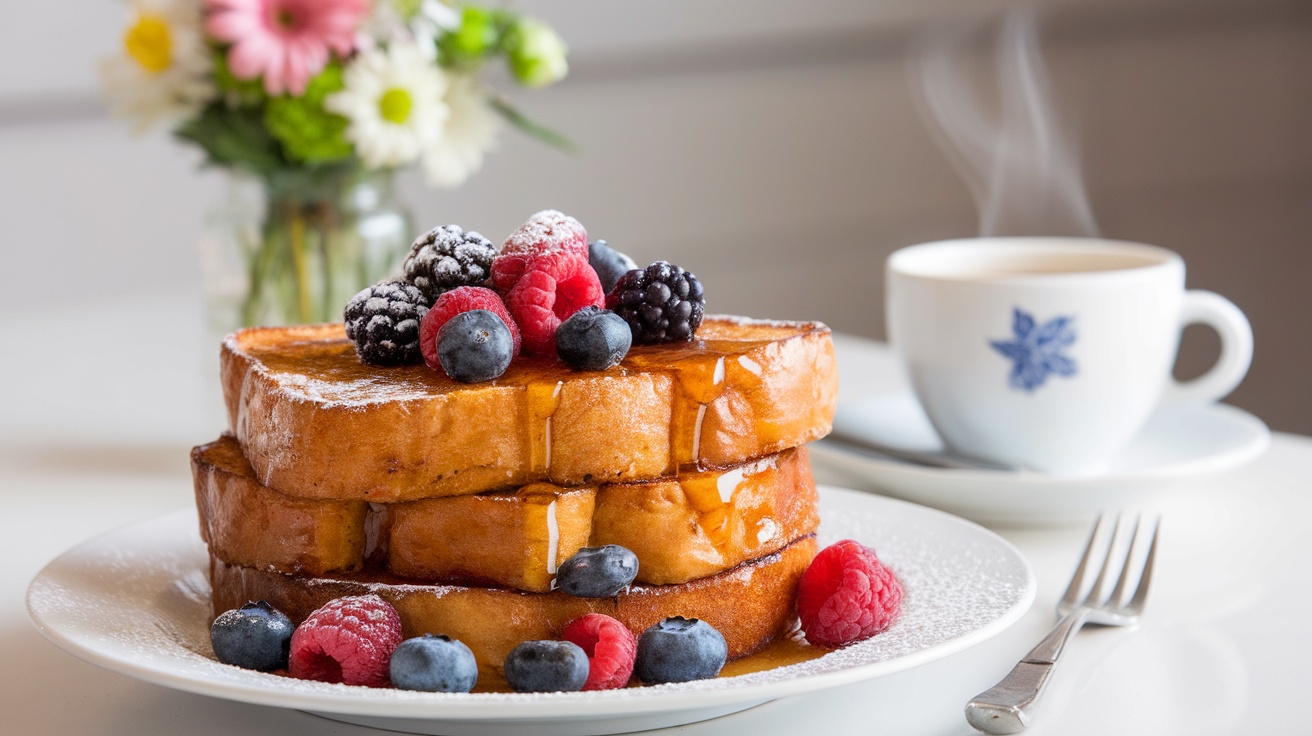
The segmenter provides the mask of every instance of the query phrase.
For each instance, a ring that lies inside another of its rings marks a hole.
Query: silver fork
[[[1138,531],[1143,520],[1136,518],[1129,533],[1131,544],[1119,566],[1120,571],[1113,590],[1108,594],[1109,577],[1116,574],[1114,556],[1123,538],[1119,516],[1111,524],[1113,531],[1095,581],[1084,593],[1085,581],[1094,570],[1095,549],[1106,525],[1106,517],[1100,517],[1095,525],[1076,571],[1057,607],[1059,621],[1046,637],[1019,662],[1013,670],[996,685],[975,697],[965,707],[966,718],[973,727],[990,734],[1015,734],[1028,726],[1038,700],[1049,680],[1065,645],[1085,623],[1109,626],[1135,625],[1141,616],[1151,580],[1160,524],[1154,521],[1146,553],[1141,553]],[[1131,578],[1135,578],[1134,590],[1128,590]]]

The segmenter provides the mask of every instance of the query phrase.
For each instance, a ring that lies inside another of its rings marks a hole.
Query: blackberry
[[[433,228],[415,241],[403,264],[404,280],[423,291],[430,307],[442,292],[464,285],[481,285],[490,277],[492,259],[497,255],[496,249],[488,239],[474,231],[465,232],[459,225],[452,224]]]
[[[624,274],[606,299],[606,307],[618,314],[630,325],[635,343],[652,343],[690,341],[703,318],[705,309],[704,290],[699,280],[690,272],[664,261],[658,261],[643,269],[634,269]]]
[[[420,347],[420,324],[429,307],[429,302],[421,290],[410,284],[398,281],[384,281],[362,290],[349,301],[344,310],[344,318],[347,336],[355,342],[358,354],[363,362],[376,365],[400,365],[420,362],[422,358]]]

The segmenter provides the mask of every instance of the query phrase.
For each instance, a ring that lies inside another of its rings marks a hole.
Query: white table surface
[[[188,302],[142,300],[87,314],[58,314],[0,322],[11,349],[0,369],[0,384],[9,387],[0,417],[0,560],[0,732],[18,734],[323,734],[376,733],[293,711],[223,701],[152,686],[84,663],[43,640],[27,619],[23,598],[28,582],[48,560],[96,533],[191,504],[187,447],[216,437],[221,427],[213,340],[202,328],[199,310]],[[1144,624],[1134,630],[1086,630],[1074,642],[1030,734],[1099,734],[1281,734],[1309,732],[1303,703],[1312,683],[1312,572],[1312,536],[1305,532],[1312,514],[1312,439],[1277,434],[1268,453],[1245,468],[1198,481],[1196,490],[1168,502],[1157,576]],[[819,693],[776,701],[736,715],[658,733],[700,734],[971,734],[960,712],[965,700],[1001,677],[1053,622],[1052,610],[1082,546],[1085,529],[998,530],[1030,560],[1039,582],[1038,601],[1022,620],[998,637],[952,657],[893,676]],[[886,349],[869,341],[841,337],[838,343],[843,400],[900,386],[902,379]]]

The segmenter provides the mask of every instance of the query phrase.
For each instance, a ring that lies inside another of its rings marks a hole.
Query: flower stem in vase
[[[306,236],[306,216],[303,208],[292,202],[289,226],[290,249],[294,267],[297,320],[302,323],[309,322],[312,310],[312,300],[305,242]]]
[[[274,224],[276,219],[267,215],[260,229],[261,237],[258,248],[249,251],[247,289],[241,305],[240,325],[247,326],[258,324],[264,311],[265,286],[280,250],[281,237],[278,229]]]
[[[320,268],[320,279],[322,286],[316,306],[316,314],[315,321],[323,322],[330,321],[331,308],[330,304],[333,294],[337,291],[334,287],[334,269],[336,265],[333,255],[336,239],[333,233],[332,226],[325,221],[321,221],[319,225],[318,250],[317,254]]]

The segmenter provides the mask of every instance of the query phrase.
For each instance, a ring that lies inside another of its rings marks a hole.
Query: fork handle
[[[1037,645],[996,685],[973,698],[965,707],[966,718],[973,727],[988,734],[1017,734],[1029,725],[1038,700],[1048,683],[1065,644],[1082,625],[1086,614],[1082,611],[1075,611],[1062,618],[1041,642]]]

